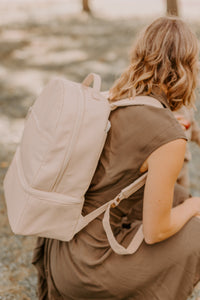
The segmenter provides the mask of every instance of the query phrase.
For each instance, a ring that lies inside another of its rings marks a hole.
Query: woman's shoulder
[[[186,139],[185,134],[181,126],[174,116],[171,110],[167,106],[157,107],[145,104],[139,104],[132,106],[127,106],[117,109],[112,113],[111,118],[111,122],[114,132],[116,128],[118,132],[118,135],[121,131],[126,132],[125,136],[132,135],[142,137],[151,141],[153,139],[162,137],[162,139],[169,139],[182,138]]]
[[[181,129],[179,122],[178,122],[170,109],[162,104],[159,100],[154,98],[154,100],[157,100],[161,105],[157,107],[151,105],[151,101],[150,100],[148,105],[148,103],[143,104],[142,100],[140,105],[139,98],[135,98],[137,102],[137,104],[135,105],[131,105],[127,106],[119,107],[114,111],[113,111],[110,118],[116,121],[122,121],[127,122],[134,123],[136,120],[141,122],[142,123],[149,123],[153,125],[154,124],[159,123],[160,125],[161,126],[167,123],[167,125],[171,125],[176,126]]]

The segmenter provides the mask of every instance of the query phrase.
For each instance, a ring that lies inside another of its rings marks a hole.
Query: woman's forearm
[[[161,241],[166,239],[170,237],[176,233],[193,217],[200,213],[200,201],[198,197],[193,197],[186,200],[181,204],[171,209],[171,212],[169,217],[165,219],[163,219],[159,227],[157,232],[155,232],[153,236],[152,234],[152,238],[153,239],[145,241],[149,244],[153,244]]]

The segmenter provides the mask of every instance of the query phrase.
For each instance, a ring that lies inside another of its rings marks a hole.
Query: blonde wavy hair
[[[183,105],[190,106],[194,106],[195,98],[195,88],[197,83],[198,63],[198,45],[197,38],[183,21],[177,18],[171,17],[161,17],[148,26],[139,36],[131,52],[131,64],[122,74],[110,90],[109,97],[110,101],[114,101],[126,98],[133,98],[139,94],[149,95],[158,87],[164,92],[168,100],[171,110],[175,110],[179,108]]]

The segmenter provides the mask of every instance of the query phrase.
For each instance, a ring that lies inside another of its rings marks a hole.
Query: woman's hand
[[[186,201],[191,199],[191,200],[197,211],[196,216],[199,216],[200,218],[200,197],[192,197],[186,200]]]
[[[191,197],[187,199],[183,202],[186,203],[188,203],[188,205],[194,208],[194,216],[200,216],[200,197]]]

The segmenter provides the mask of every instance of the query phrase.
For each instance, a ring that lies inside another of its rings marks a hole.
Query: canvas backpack
[[[28,113],[22,138],[4,179],[4,191],[9,221],[14,234],[33,235],[67,241],[71,240],[73,236],[104,211],[103,225],[112,248],[117,254],[129,254],[135,252],[143,240],[142,225],[139,229],[131,243],[126,249],[117,242],[110,227],[109,216],[110,207],[116,206],[124,199],[128,197],[142,186],[145,182],[146,174],[143,175],[129,186],[124,188],[115,198],[110,200],[106,203],[86,216],[82,217],[82,210],[85,200],[84,196],[90,184],[99,160],[110,126],[109,116],[112,110],[120,106],[135,105],[149,105],[161,107],[160,102],[150,97],[137,97],[133,100],[126,99],[110,103],[105,94],[100,92],[101,79],[98,74],[90,73],[81,84],[60,78],[53,79],[44,89],[33,105]],[[93,87],[88,86],[93,82]]]

